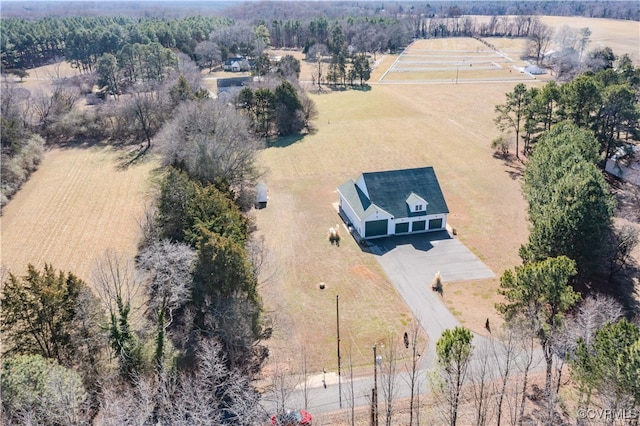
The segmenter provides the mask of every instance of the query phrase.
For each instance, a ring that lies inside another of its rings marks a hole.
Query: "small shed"
[[[266,208],[268,199],[267,191],[267,187],[265,183],[261,182],[257,184],[256,189],[256,208],[260,209],[265,208]]]

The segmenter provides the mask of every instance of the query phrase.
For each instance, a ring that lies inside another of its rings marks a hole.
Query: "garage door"
[[[388,223],[387,219],[382,220],[370,221],[365,223],[365,237],[370,237],[387,235]]]
[[[433,219],[429,220],[429,228],[430,230],[435,229],[441,229],[442,227],[442,219],[440,218],[438,219]]]
[[[406,223],[399,223],[395,225],[395,232],[396,234],[403,233],[408,233],[409,231],[409,224],[408,222]]]
[[[426,221],[414,221],[412,225],[412,232],[423,231],[426,229]]]

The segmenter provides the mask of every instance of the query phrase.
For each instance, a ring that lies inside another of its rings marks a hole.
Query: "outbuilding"
[[[362,173],[357,180],[350,180],[344,183],[338,188],[339,200],[339,212],[342,218],[360,238],[370,239],[394,235],[402,235],[442,230],[446,229],[448,209],[433,167],[418,168]]]

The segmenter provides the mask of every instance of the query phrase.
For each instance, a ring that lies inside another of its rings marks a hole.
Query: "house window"
[[[416,211],[421,211],[423,207],[423,206],[419,204],[420,205],[416,205],[415,210]]]

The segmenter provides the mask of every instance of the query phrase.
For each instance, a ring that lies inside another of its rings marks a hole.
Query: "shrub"
[[[12,156],[4,152],[2,154],[0,170],[0,174],[2,182],[0,187],[1,189],[1,202],[0,207],[3,207],[19,189],[33,171],[35,171],[40,163],[44,150],[44,140],[39,136],[33,134],[26,142],[16,153]]]

